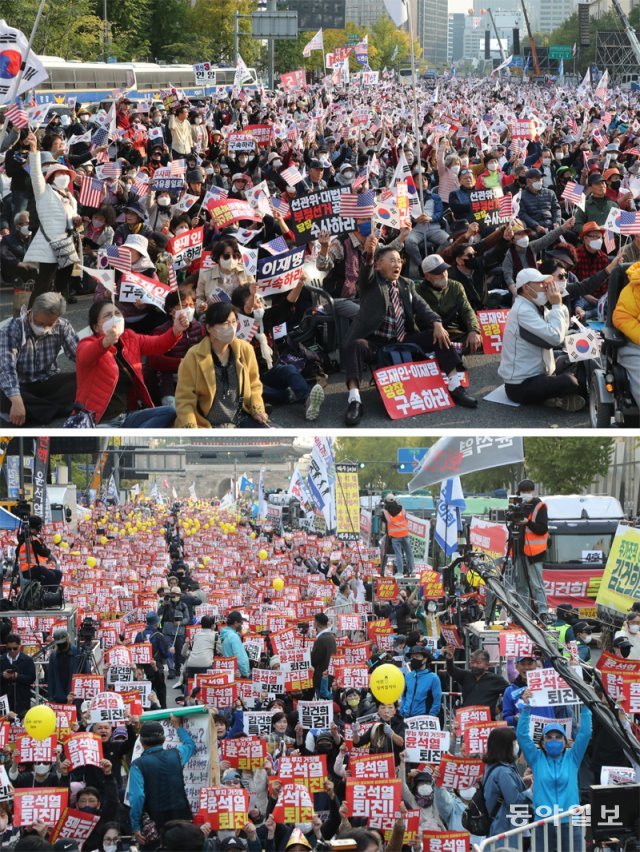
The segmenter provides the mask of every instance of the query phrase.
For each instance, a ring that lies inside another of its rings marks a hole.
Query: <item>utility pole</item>
[[[269,38],[268,43],[269,87],[270,91],[274,89],[274,66],[275,44],[275,38]],[[277,12],[277,0],[268,0],[267,5],[267,12]]]
[[[103,0],[103,25],[104,29],[103,34],[103,45],[104,61],[107,62],[109,54],[109,42],[108,5],[108,0]]]

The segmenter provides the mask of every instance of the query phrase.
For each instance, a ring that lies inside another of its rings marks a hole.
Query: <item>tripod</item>
[[[523,541],[524,527],[514,519],[507,522],[508,539],[502,574],[506,587],[517,595],[518,581],[524,578],[526,581],[531,611],[534,611],[535,598],[529,576],[528,566],[523,549]],[[494,619],[497,602],[497,598],[491,590],[487,590],[487,598],[485,608],[485,624],[488,628]]]

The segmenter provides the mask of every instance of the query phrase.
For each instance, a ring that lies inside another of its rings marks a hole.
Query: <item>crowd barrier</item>
[[[530,822],[494,836],[486,838],[478,844],[472,844],[472,852],[493,852],[498,849],[502,852],[524,852],[530,839],[529,852],[586,852],[586,832],[590,822],[590,805],[573,807],[569,810]]]

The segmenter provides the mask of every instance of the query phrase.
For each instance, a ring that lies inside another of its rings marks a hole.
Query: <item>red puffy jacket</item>
[[[93,335],[80,341],[76,355],[77,385],[76,399],[88,410],[96,413],[96,422],[100,422],[117,386],[119,370],[116,360],[116,347],[103,348],[103,336]],[[145,335],[126,329],[120,338],[123,348],[123,356],[135,378],[135,385],[128,406],[128,410],[136,410],[136,401],[141,401],[145,407],[154,407],[143,378],[141,358],[145,355],[161,355],[170,350],[178,341],[171,328],[161,335]]]

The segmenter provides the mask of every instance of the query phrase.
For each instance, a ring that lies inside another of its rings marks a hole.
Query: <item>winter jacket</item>
[[[425,281],[416,284],[416,291],[425,301],[432,310],[441,316],[444,327],[449,331],[453,328],[465,333],[475,332],[480,334],[480,327],[475,313],[461,283],[450,278],[446,287],[442,290],[438,290],[431,286]]]
[[[478,705],[489,707],[492,719],[495,719],[495,709],[499,697],[509,685],[507,681],[499,675],[487,671],[479,678],[470,670],[463,669],[455,666],[452,659],[447,658],[446,663],[447,672],[455,682],[460,684],[462,695],[462,707]]]
[[[527,685],[527,681],[518,676],[515,680],[504,692],[502,704],[502,717],[510,726],[515,727],[517,720],[515,717],[521,713],[517,706],[517,702],[520,698],[519,693],[517,697],[513,695]],[[551,719],[555,718],[555,714],[552,707],[536,707],[535,715]]]
[[[94,334],[79,342],[76,356],[77,372],[77,388],[76,399],[89,410],[95,412],[97,423],[102,419],[117,386],[119,375],[119,368],[116,359],[116,347],[103,348],[102,336]],[[145,335],[126,329],[119,340],[122,344],[123,356],[135,378],[134,398],[129,400],[128,410],[135,410],[137,400],[141,401],[144,407],[153,407],[153,403],[144,382],[142,371],[142,356],[147,355],[162,355],[172,348],[178,340],[171,329],[159,336]]]
[[[613,324],[620,331],[634,344],[640,345],[640,285],[628,284],[622,289],[613,313]]]
[[[196,320],[192,320],[182,336],[166,354],[147,357],[147,364],[148,368],[163,373],[176,373],[187,351],[202,340],[205,334],[203,324]],[[153,330],[152,335],[161,335],[171,328],[174,320],[170,320]]]
[[[483,785],[484,795],[488,813],[492,820],[488,836],[492,836],[510,830],[515,826],[510,820],[518,812],[511,809],[515,806],[530,800],[530,794],[526,789],[514,763],[489,764],[485,769]]]
[[[31,178],[38,216],[41,225],[34,237],[25,255],[25,262],[56,263],[56,258],[42,230],[42,224],[44,223],[48,237],[52,242],[63,238],[72,228],[71,219],[77,215],[77,202],[71,193],[66,199],[50,184],[45,182],[41,167],[40,156],[38,152],[29,154],[29,163]]]
[[[36,679],[35,664],[28,654],[20,652],[15,660],[5,654],[0,659],[0,694],[8,696],[10,710],[21,716],[29,710],[31,705],[31,687]],[[1,675],[9,669],[13,669],[16,673],[15,679],[6,679]]]
[[[534,229],[540,226],[551,229],[559,225],[561,221],[560,208],[556,195],[550,190],[542,189],[536,193],[525,188],[521,193],[519,217],[528,227]]]
[[[558,812],[563,812],[580,803],[578,780],[579,769],[591,737],[592,723],[592,713],[587,706],[581,706],[580,725],[572,747],[565,749],[558,758],[549,757],[543,749],[536,746],[530,734],[530,714],[537,709],[524,704],[516,730],[516,734],[523,754],[533,773],[533,803],[536,810],[551,803],[558,805]]]
[[[250,677],[250,665],[248,656],[239,633],[231,627],[226,626],[221,629],[220,634],[221,644],[223,655],[227,657],[236,657],[241,677]]]
[[[554,348],[560,348],[568,331],[570,318],[568,310],[563,304],[541,309],[532,302],[521,296],[517,296],[509,313],[503,337],[503,347],[498,373],[506,384],[519,384],[529,378],[540,375],[551,375],[555,372]],[[528,335],[540,339],[540,344],[524,338],[521,333],[521,329]]]
[[[210,668],[212,665],[218,638],[218,634],[214,630],[208,629],[201,629],[195,635],[191,647],[191,651],[186,662],[186,668]]]
[[[600,198],[595,198],[591,195],[588,195],[585,201],[585,207],[584,211],[578,208],[575,210],[575,222],[572,229],[575,234],[581,235],[583,225],[587,222],[594,221],[601,227],[605,224],[611,209],[618,208],[617,202],[611,200],[606,197]]]
[[[442,690],[440,679],[434,672],[424,669],[419,671],[410,671],[405,676],[405,689],[401,706],[401,715],[405,718],[421,715],[438,716],[440,711]]]
[[[90,661],[87,655],[79,651],[77,647],[71,646],[67,654],[55,650],[50,657],[47,671],[48,697],[49,702],[66,704],[68,696],[71,692],[73,674],[87,674],[91,673]]]

